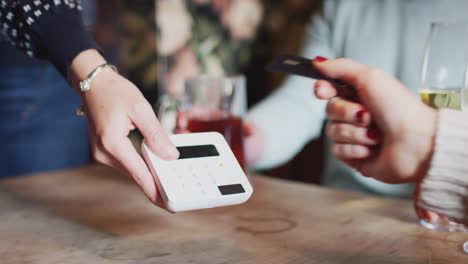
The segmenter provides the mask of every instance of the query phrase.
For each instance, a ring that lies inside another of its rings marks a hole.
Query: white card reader
[[[177,160],[169,161],[163,160],[155,155],[143,141],[142,146],[142,153],[145,160],[154,177],[166,207],[171,211],[176,212],[240,204],[248,200],[252,194],[253,190],[252,185],[239,164],[227,142],[221,134],[216,132],[207,132],[203,133],[177,134],[168,136],[181,154]]]

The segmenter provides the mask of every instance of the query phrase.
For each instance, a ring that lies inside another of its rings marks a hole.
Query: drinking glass
[[[419,91],[422,101],[426,104],[437,109],[442,108],[449,108],[459,110],[467,109],[467,91],[468,87],[467,83],[468,33],[468,22],[442,22],[432,23],[430,32],[427,40],[422,71],[422,80],[421,87]],[[468,229],[465,225],[458,223],[444,215],[420,208],[417,203],[420,198],[419,193],[422,186],[418,185],[414,196],[416,212],[421,223],[424,227],[435,230],[450,231],[461,231],[466,232]]]
[[[172,103],[170,107],[161,107],[158,115],[160,119],[165,120],[171,119],[175,121],[175,126],[172,132],[177,133],[210,132],[214,131],[222,134],[225,138],[235,155],[241,166],[245,169],[244,147],[243,124],[241,116],[245,113],[246,105],[246,93],[245,80],[244,76],[224,77],[216,77],[200,76],[185,81],[185,89],[183,94],[179,99],[177,103]]]

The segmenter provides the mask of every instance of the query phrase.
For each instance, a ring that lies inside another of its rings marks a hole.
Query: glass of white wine
[[[422,71],[422,80],[419,92],[421,98],[424,103],[437,109],[444,108],[449,108],[459,110],[464,110],[468,109],[468,39],[468,22],[460,21],[455,22],[441,22],[433,23],[427,40]],[[445,216],[431,211],[420,208],[416,203],[420,199],[419,194],[420,186],[418,186],[415,195],[415,208],[421,224],[425,227],[430,229],[454,232],[460,231],[467,232],[468,227]]]

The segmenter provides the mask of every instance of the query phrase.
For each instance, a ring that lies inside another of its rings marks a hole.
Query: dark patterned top
[[[67,77],[70,64],[75,57],[82,51],[88,49],[97,49],[97,45],[83,23],[81,16],[82,9],[80,0],[0,0],[0,24],[1,38],[18,47],[30,56],[49,60],[56,66],[63,76]]]

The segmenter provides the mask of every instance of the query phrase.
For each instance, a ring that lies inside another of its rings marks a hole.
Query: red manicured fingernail
[[[378,136],[378,134],[375,130],[371,129],[368,129],[366,135],[367,133],[367,136],[368,138],[373,140],[377,140]]]
[[[368,111],[365,110],[360,110],[356,113],[355,117],[355,121],[358,123],[363,123],[364,114]]]
[[[318,56],[313,60],[320,62],[324,62],[328,60],[329,59],[324,57]]]

